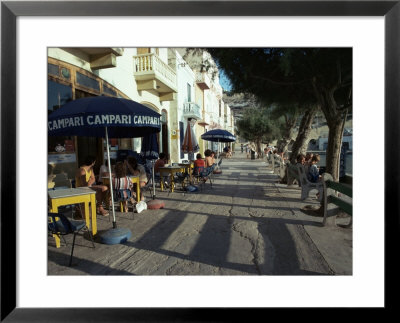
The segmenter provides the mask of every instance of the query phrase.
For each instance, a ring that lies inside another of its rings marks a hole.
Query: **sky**
[[[226,76],[223,70],[221,70],[220,68],[219,73],[220,84],[225,91],[230,91],[231,89],[231,85],[229,80]]]

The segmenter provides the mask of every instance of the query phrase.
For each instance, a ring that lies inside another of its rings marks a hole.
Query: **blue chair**
[[[202,175],[202,174],[204,171],[204,167],[200,166],[195,166],[193,169],[193,175],[195,178],[198,184],[200,182]]]
[[[207,179],[209,182],[212,189],[213,172],[215,168],[215,164],[209,167],[199,167],[195,166],[194,169],[193,173],[197,180],[197,183],[201,183],[200,187],[202,192],[203,185],[204,185]]]
[[[92,242],[93,248],[95,248],[94,241],[89,229],[84,221],[70,220],[62,213],[52,213],[48,212],[48,229],[52,234],[61,235],[63,238],[65,243],[64,235],[73,234],[73,239],[70,259],[69,266],[72,266],[72,261],[76,234],[80,232],[82,229],[86,228],[89,234],[90,238]]]

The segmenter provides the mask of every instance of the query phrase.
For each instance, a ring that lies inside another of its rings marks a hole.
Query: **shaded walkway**
[[[248,160],[237,151],[232,159],[224,159],[222,165],[223,174],[216,175],[212,188],[207,183],[202,192],[184,194],[178,191],[171,193],[157,191],[157,198],[165,200],[166,208],[159,210],[148,210],[134,216],[133,220],[129,219],[123,214],[117,212],[117,224],[121,227],[129,227],[133,234],[131,239],[124,244],[110,246],[96,243],[96,249],[77,246],[74,253],[76,266],[69,268],[61,261],[63,255],[69,255],[70,247],[55,248],[53,241],[49,237],[48,268],[50,275],[83,275],[87,274],[100,275],[314,275],[351,274],[351,245],[347,249],[345,256],[350,258],[345,268],[332,268],[328,257],[323,253],[311,234],[312,230],[328,231],[321,226],[322,218],[308,216],[298,210],[306,204],[317,204],[316,198],[301,202],[299,188],[288,188],[276,183],[278,177],[268,173],[266,164],[261,160]],[[111,223],[106,218],[98,218],[99,231],[111,228]],[[83,240],[81,236],[76,239],[78,244]]]

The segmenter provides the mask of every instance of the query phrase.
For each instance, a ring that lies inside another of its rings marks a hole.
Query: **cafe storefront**
[[[86,97],[95,96],[106,96],[126,98],[129,99],[126,95],[110,84],[96,75],[74,65],[49,57],[48,60],[48,115],[70,101]],[[105,143],[103,138],[70,136],[68,137],[54,137],[48,136],[48,162],[51,166],[53,174],[66,173],[70,179],[73,179],[76,170],[83,161],[87,155],[91,155],[96,156],[97,162],[95,166],[95,173],[98,173],[100,167],[104,160],[104,149]],[[133,140],[129,138],[122,139],[110,139],[111,152],[115,154],[118,149],[126,149],[133,150]]]

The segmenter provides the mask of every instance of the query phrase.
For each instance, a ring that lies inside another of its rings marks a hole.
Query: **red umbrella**
[[[186,130],[182,146],[181,148],[184,153],[194,153],[199,151],[200,149],[196,138],[190,121],[188,119],[188,124]]]

